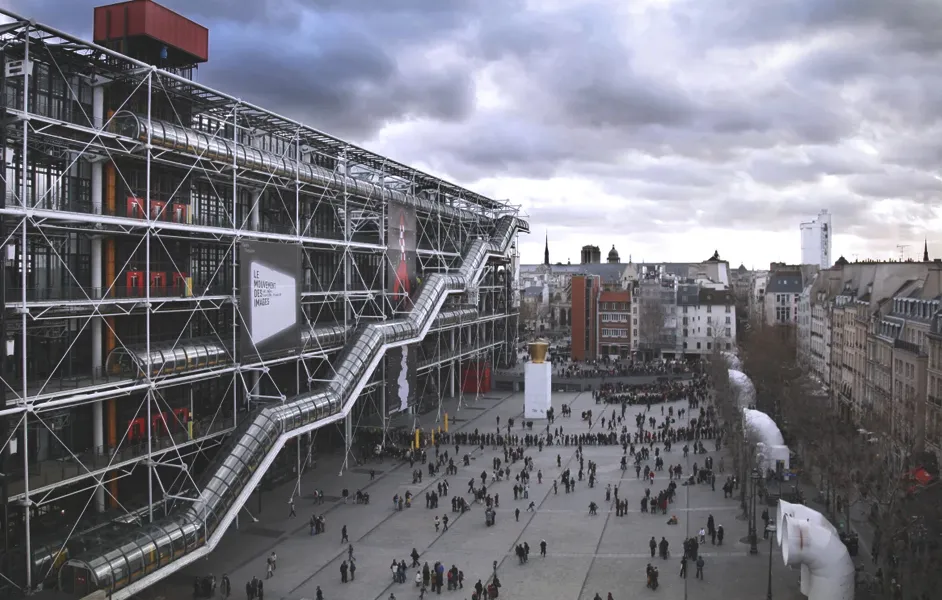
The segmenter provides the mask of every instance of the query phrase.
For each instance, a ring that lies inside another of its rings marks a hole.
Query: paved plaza
[[[616,600],[630,598],[751,599],[765,597],[768,569],[768,542],[752,557],[742,540],[748,531],[735,499],[724,499],[719,484],[715,492],[706,486],[679,487],[676,501],[668,510],[681,520],[678,526],[667,526],[667,517],[639,513],[644,487],[631,469],[624,473],[619,470],[620,446],[585,447],[585,459],[597,462],[599,481],[593,490],[583,481],[572,494],[553,494],[552,481],[562,470],[556,467],[556,454],[561,454],[562,468],[574,463],[575,446],[527,450],[544,476],[542,485],[532,476],[530,496],[538,508],[532,513],[525,512],[530,500],[513,502],[512,479],[489,487],[501,496],[496,527],[486,527],[481,504],[460,516],[451,512],[450,498],[443,498],[437,511],[425,509],[424,494],[439,481],[425,476],[421,485],[413,485],[408,464],[371,463],[353,468],[338,478],[340,457],[322,457],[316,469],[303,478],[297,518],[288,519],[289,484],[263,496],[263,510],[254,524],[243,511],[240,530],[232,529],[216,552],[147,591],[148,598],[177,598],[197,575],[229,573],[235,598],[244,598],[246,580],[265,577],[265,559],[274,549],[278,556],[276,575],[265,582],[265,599],[312,600],[319,585],[326,600],[386,600],[392,592],[398,600],[419,597],[410,568],[407,584],[393,584],[389,566],[394,559],[407,561],[413,546],[421,553],[421,562],[455,565],[465,573],[465,589],[441,593],[464,600],[470,597],[476,580],[488,581],[494,559],[499,562],[500,598],[588,600],[611,592]],[[456,412],[450,402],[457,430],[494,431],[498,415],[503,425],[513,416],[519,423],[523,408],[523,394],[506,395],[493,393],[472,401]],[[692,563],[687,581],[678,577],[682,540],[706,525],[709,513],[727,530],[723,547],[703,546],[705,581],[694,580]],[[596,432],[602,407],[594,404],[590,393],[554,394],[556,413],[565,402],[573,407],[573,418],[557,418],[555,425],[572,434],[588,431],[589,425],[578,418],[582,410],[594,410]],[[468,479],[490,469],[497,450],[475,448],[471,467],[459,466],[458,476],[449,477],[452,494],[466,495]],[[778,548],[773,555],[773,589],[776,600],[798,600],[797,572],[783,567]],[[341,543],[341,527],[345,524],[356,555],[356,580],[341,585],[339,568],[348,546]],[[617,518],[604,501],[606,483],[619,484],[621,497],[629,499],[629,515]],[[343,504],[338,499],[342,488],[368,490],[373,498],[370,505]],[[670,541],[671,559],[651,559],[647,542],[652,536]],[[645,565],[655,560],[661,571],[659,590],[645,588]],[[307,522],[312,513],[326,514],[327,533],[310,537]],[[411,509],[393,511],[392,496],[409,490],[417,497]],[[687,474],[694,461],[703,464],[703,455],[684,458],[678,444],[666,461],[683,464]],[[530,562],[520,566],[512,550],[526,540],[531,547]],[[309,495],[315,487],[326,491],[327,504],[313,507]],[[449,531],[435,533],[434,515],[450,518]],[[652,494],[668,485],[666,469],[656,478]],[[645,407],[629,407],[625,421],[633,428],[635,413]],[[588,504],[594,500],[600,507],[598,516],[588,516]],[[539,557],[539,541],[547,540],[548,557]],[[521,510],[519,523],[514,520],[514,508]],[[370,469],[376,469],[376,479],[370,482]],[[651,410],[660,419],[660,404]],[[435,414],[422,419],[430,425]]]

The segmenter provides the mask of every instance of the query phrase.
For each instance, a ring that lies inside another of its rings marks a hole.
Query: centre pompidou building
[[[486,392],[491,370],[513,360],[517,328],[516,235],[529,229],[512,204],[484,197],[193,81],[194,69],[209,58],[206,29],[148,0],[134,0],[94,10],[94,44],[11,13],[0,28],[3,166],[0,199],[0,474],[3,498],[0,597],[55,587],[78,598],[100,589],[116,599],[127,597],[213,550],[251,494],[270,477],[299,476],[318,449],[340,447],[355,462],[361,434],[386,438],[390,414],[440,408],[441,398]]]

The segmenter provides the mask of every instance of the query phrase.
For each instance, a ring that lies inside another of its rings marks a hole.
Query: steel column
[[[154,67],[147,77],[147,120],[148,126],[146,150],[145,193],[145,208],[148,227],[145,233],[145,303],[146,311],[145,316],[146,356],[151,357],[151,317],[152,313],[151,300],[151,240],[153,231],[151,220],[151,190],[152,168],[151,120],[152,114],[153,82],[156,70]],[[152,523],[154,518],[153,509],[154,502],[153,491],[154,466],[153,455],[153,437],[152,408],[154,391],[152,377],[152,369],[146,368],[146,380],[149,385],[146,393],[147,435],[147,459],[146,463],[148,480],[148,521]]]
[[[21,253],[21,298],[22,304],[21,327],[22,399],[29,404],[28,387],[27,338],[27,277],[29,258],[27,247],[27,217],[24,213],[22,220]],[[30,94],[29,79],[30,49],[30,26],[26,26],[24,38],[25,42],[24,59],[27,66],[23,75],[23,111],[27,117],[23,122],[21,189],[20,205],[24,211],[28,210],[28,158],[29,100]],[[28,432],[29,412],[23,418],[23,433],[24,507],[26,577],[26,590],[32,590],[32,577],[31,536],[29,484],[30,473],[29,468],[29,439]]]

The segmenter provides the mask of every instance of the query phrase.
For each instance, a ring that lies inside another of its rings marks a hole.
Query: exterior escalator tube
[[[421,287],[412,309],[401,318],[359,327],[353,332],[335,364],[334,376],[320,391],[297,396],[283,403],[270,405],[255,412],[239,425],[204,473],[193,499],[164,519],[145,526],[120,542],[68,560],[59,571],[60,586],[67,592],[78,589],[78,580],[86,590],[104,590],[112,600],[123,600],[210,552],[218,543],[286,441],[293,437],[344,418],[371,377],[387,349],[420,341],[433,325],[436,316],[450,294],[464,293],[479,280],[489,257],[505,255],[518,231],[528,231],[528,225],[515,217],[501,217],[492,238],[473,240],[464,252],[462,265],[455,272],[431,274]]]
[[[132,345],[112,350],[106,363],[109,372],[122,373],[142,378],[149,370],[153,377],[174,374],[232,363],[231,344],[216,337],[197,337],[171,344],[152,344],[148,355],[147,345]],[[351,329],[343,325],[337,324],[310,327],[301,332],[301,351],[334,351],[343,346]],[[441,310],[432,325],[436,330],[476,320],[478,316],[477,307],[465,307]],[[294,354],[293,350],[285,353],[286,356]]]

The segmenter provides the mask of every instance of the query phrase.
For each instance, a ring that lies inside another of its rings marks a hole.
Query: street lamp
[[[752,482],[752,509],[750,535],[750,554],[753,555],[758,554],[757,539],[756,512],[756,501],[758,485],[761,478],[761,474],[758,469],[753,469],[750,474],[750,478]]]
[[[776,525],[774,522],[770,522],[766,527],[766,531],[769,535],[769,552],[768,573],[767,596],[767,600],[772,600],[772,563],[773,541],[776,537]]]

